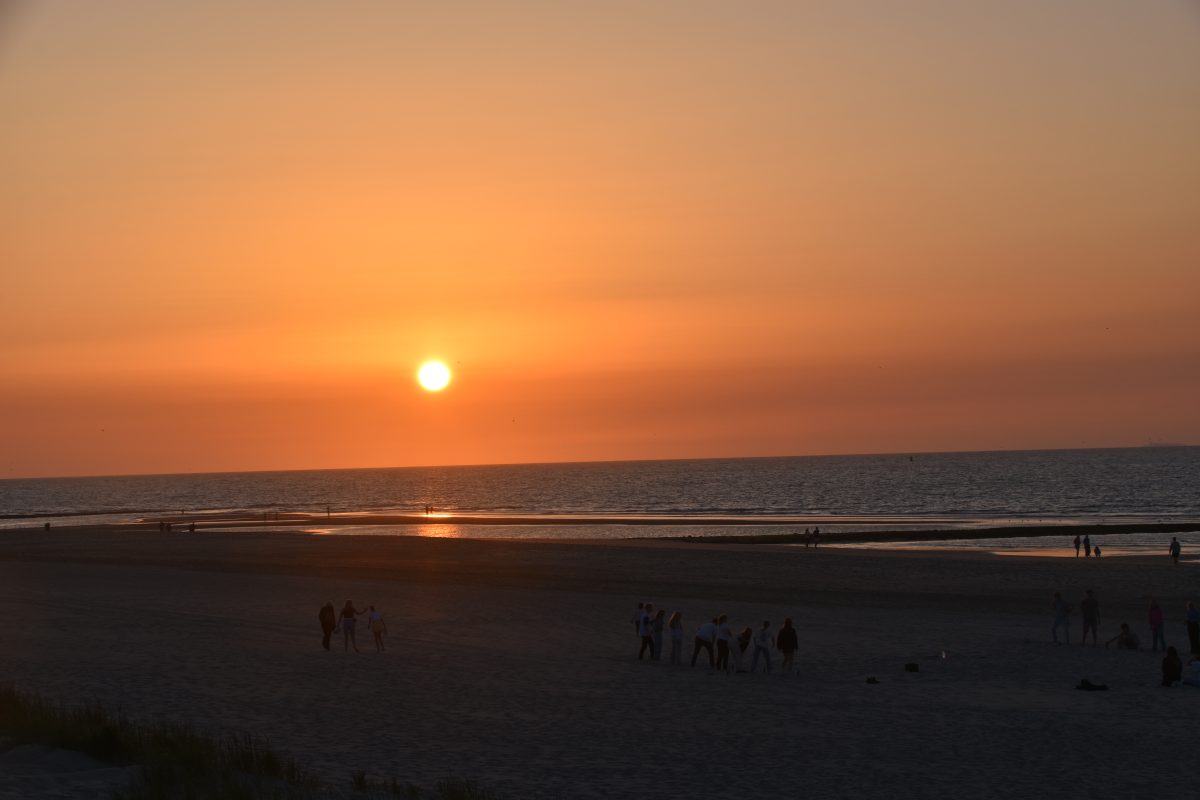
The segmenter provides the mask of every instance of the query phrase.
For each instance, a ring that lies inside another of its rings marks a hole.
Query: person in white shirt
[[[714,656],[713,645],[717,632],[717,618],[713,620],[702,625],[696,632],[694,652],[691,661],[691,666],[694,667],[701,649],[707,650],[709,660],[711,669],[714,665]]]
[[[751,662],[750,673],[755,672],[760,655],[764,658],[766,674],[770,674],[771,668],[770,648],[774,646],[774,638],[770,632],[770,621],[764,621],[761,628],[755,636],[754,643],[754,654]]]

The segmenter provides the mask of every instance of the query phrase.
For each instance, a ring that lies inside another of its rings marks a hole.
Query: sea
[[[933,453],[431,467],[20,479],[0,480],[0,528],[121,522],[172,514],[244,515],[257,521],[279,512],[346,513],[422,513],[427,506],[442,514],[532,518],[596,517],[597,525],[572,525],[571,539],[639,535],[726,534],[752,522],[755,534],[771,532],[760,524],[779,521],[782,531],[811,520],[850,531],[910,524],[915,529],[953,525],[1071,522],[1171,521],[1200,518],[1200,447],[1154,446],[1112,449]],[[546,525],[462,525],[436,528],[436,535],[523,537],[556,535]],[[701,520],[723,523],[688,531],[688,521]],[[384,533],[366,524],[357,532]],[[678,518],[680,526],[660,524]]]

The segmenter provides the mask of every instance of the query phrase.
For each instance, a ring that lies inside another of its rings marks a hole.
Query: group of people
[[[1081,547],[1083,556],[1087,558],[1091,557],[1100,558],[1102,554],[1099,544],[1092,546],[1089,534],[1085,534],[1081,537],[1080,535],[1076,535],[1073,540],[1076,558],[1080,557]],[[1168,553],[1176,565],[1179,563],[1182,547],[1177,538],[1173,536],[1170,544],[1168,548]]]
[[[1163,686],[1169,686],[1182,680],[1183,664],[1176,647],[1167,645],[1165,631],[1165,615],[1157,600],[1151,599],[1147,614],[1147,618],[1152,637],[1151,650],[1166,652],[1162,664]],[[1187,602],[1185,624],[1190,646],[1191,662],[1197,685],[1200,685],[1200,612],[1193,602]],[[1083,626],[1082,643],[1085,645],[1090,631],[1094,646],[1098,644],[1099,603],[1093,589],[1088,589],[1080,604]],[[1052,604],[1054,619],[1052,627],[1052,640],[1059,645],[1059,631],[1063,633],[1063,643],[1069,645],[1071,616],[1074,607],[1063,598],[1060,592],[1055,592]],[[1121,650],[1140,650],[1141,640],[1127,622],[1122,622],[1117,633],[1105,642],[1105,648],[1114,645]]]
[[[735,634],[726,614],[720,614],[699,626],[695,632],[690,664],[694,668],[702,651],[706,653],[710,668],[732,673],[756,672],[761,658],[766,673],[772,672],[772,650],[779,651],[782,659],[781,669],[785,675],[793,671],[795,654],[798,648],[798,635],[790,617],[785,619],[777,634],[771,630],[771,621],[763,621],[758,629],[748,626]],[[667,619],[665,609],[656,610],[653,603],[638,602],[632,621],[640,643],[638,659],[642,661],[648,654],[651,661],[660,661],[665,637],[669,634],[671,646],[668,663],[677,666],[682,664],[684,636],[684,625],[681,612],[676,611]],[[748,652],[751,656],[748,668],[746,662]]]
[[[355,607],[352,601],[348,599],[340,611],[336,611],[331,600],[319,610],[318,618],[323,632],[322,646],[327,651],[331,650],[330,643],[332,635],[340,628],[344,637],[344,650],[348,651],[352,646],[355,652],[360,652],[356,643],[356,629],[357,621],[360,616],[366,616],[367,626],[373,636],[377,652],[385,652],[383,637],[387,634],[387,628],[382,613],[378,611],[374,605],[369,605],[366,610],[360,610]]]

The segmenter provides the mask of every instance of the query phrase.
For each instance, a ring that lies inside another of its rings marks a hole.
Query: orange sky
[[[291,2],[86,4],[53,1],[5,4],[0,30],[0,476],[859,452],[1133,445],[1152,439],[1200,444],[1200,7],[1182,0],[971,3],[625,2],[304,4]],[[450,390],[430,396],[412,380],[417,364],[435,355],[456,368]]]

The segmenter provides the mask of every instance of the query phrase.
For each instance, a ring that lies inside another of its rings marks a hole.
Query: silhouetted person
[[[1077,534],[1074,538],[1073,542],[1075,551],[1075,557],[1078,558],[1080,554],[1081,540],[1080,536]]]
[[[717,618],[717,635],[716,633],[717,657],[716,668],[719,669],[729,670],[729,663],[730,649],[732,645],[734,637],[732,631],[727,622],[727,616],[723,614]]]
[[[320,609],[318,617],[323,633],[322,645],[325,650],[330,651],[330,642],[331,636],[337,625],[337,620],[336,611],[331,601]]]
[[[1093,547],[1093,554],[1096,559],[1101,558],[1101,548],[1098,544]]]
[[[665,622],[665,609],[659,609],[654,617],[651,621],[652,655],[653,660],[657,661],[661,660],[663,637]]]
[[[1138,637],[1129,627],[1128,623],[1121,623],[1118,634],[1106,642],[1106,648],[1111,644],[1116,643],[1117,649],[1138,650],[1140,643]]]
[[[1182,662],[1174,646],[1168,648],[1165,656],[1162,661],[1162,686],[1169,687],[1182,680]]]
[[[1082,541],[1084,553],[1085,558],[1090,557],[1091,553],[1090,536],[1085,534]]]
[[[1155,599],[1152,598],[1148,612],[1148,620],[1152,634],[1152,650],[1158,651],[1160,643],[1162,651],[1167,649],[1164,630],[1165,626],[1164,615],[1161,608]]]
[[[49,522],[45,522],[44,525],[44,530],[48,532],[51,528],[51,523]]]
[[[770,621],[764,621],[761,628],[755,637],[754,644],[754,654],[751,662],[750,673],[755,672],[760,655],[764,658],[766,674],[770,674],[771,670],[770,648],[775,645],[775,638],[769,633]]]
[[[194,534],[195,530],[195,523],[194,521],[190,523],[189,528],[189,532]]]
[[[653,634],[651,613],[653,612],[653,603],[645,604],[639,626],[639,633],[641,640],[641,646],[639,650],[638,659],[642,660],[644,654],[649,650],[652,660],[654,651],[653,642]]]
[[[793,667],[793,661],[795,653],[798,648],[798,637],[791,618],[786,618],[777,637],[777,647],[783,655],[781,669],[785,674],[790,673]]]
[[[368,612],[368,627],[373,635],[375,645],[378,652],[384,652],[384,648],[383,636],[388,632],[385,624],[382,613],[377,611],[374,605],[370,605]]]
[[[644,603],[638,602],[636,610],[632,618],[632,622],[635,630],[635,635],[640,635],[640,631],[641,623],[644,611]]]
[[[810,546],[811,542],[811,532],[809,528],[806,528],[804,532],[804,542],[806,549]]]
[[[1188,634],[1191,654],[1196,655],[1200,655],[1200,613],[1192,602],[1187,603],[1186,622],[1186,626]]]
[[[683,628],[681,613],[677,611],[669,619],[667,625],[671,640],[671,652],[669,660],[669,664],[674,665],[680,665],[682,654]]]
[[[1098,602],[1094,596],[1093,590],[1090,589],[1086,591],[1086,597],[1081,603],[1081,609],[1083,621],[1083,639],[1082,643],[1086,644],[1086,640],[1089,630],[1091,631],[1094,647],[1098,642],[1097,634],[1098,626],[1099,607]]]
[[[1178,564],[1181,551],[1181,546],[1177,538],[1178,537],[1173,537],[1169,549],[1169,553],[1175,564]]]
[[[348,650],[352,645],[356,652],[360,652],[357,647],[355,636],[356,618],[365,612],[357,610],[353,605],[352,601],[348,599],[346,602],[339,615],[339,621],[342,627],[344,638],[344,650]]]
[[[713,644],[718,630],[717,619],[715,619],[702,625],[697,630],[694,642],[694,651],[691,660],[691,666],[694,667],[698,656],[702,649],[707,651],[710,664],[710,670],[714,665],[714,657]]]
[[[1054,621],[1052,627],[1052,637],[1055,644],[1059,644],[1058,635],[1059,628],[1063,629],[1065,643],[1069,645],[1069,617],[1071,610],[1071,605],[1064,600],[1059,592],[1055,592],[1052,605],[1054,616]]]
[[[813,531],[813,545],[814,549],[819,547],[820,539],[821,535],[819,527],[815,527]]]

